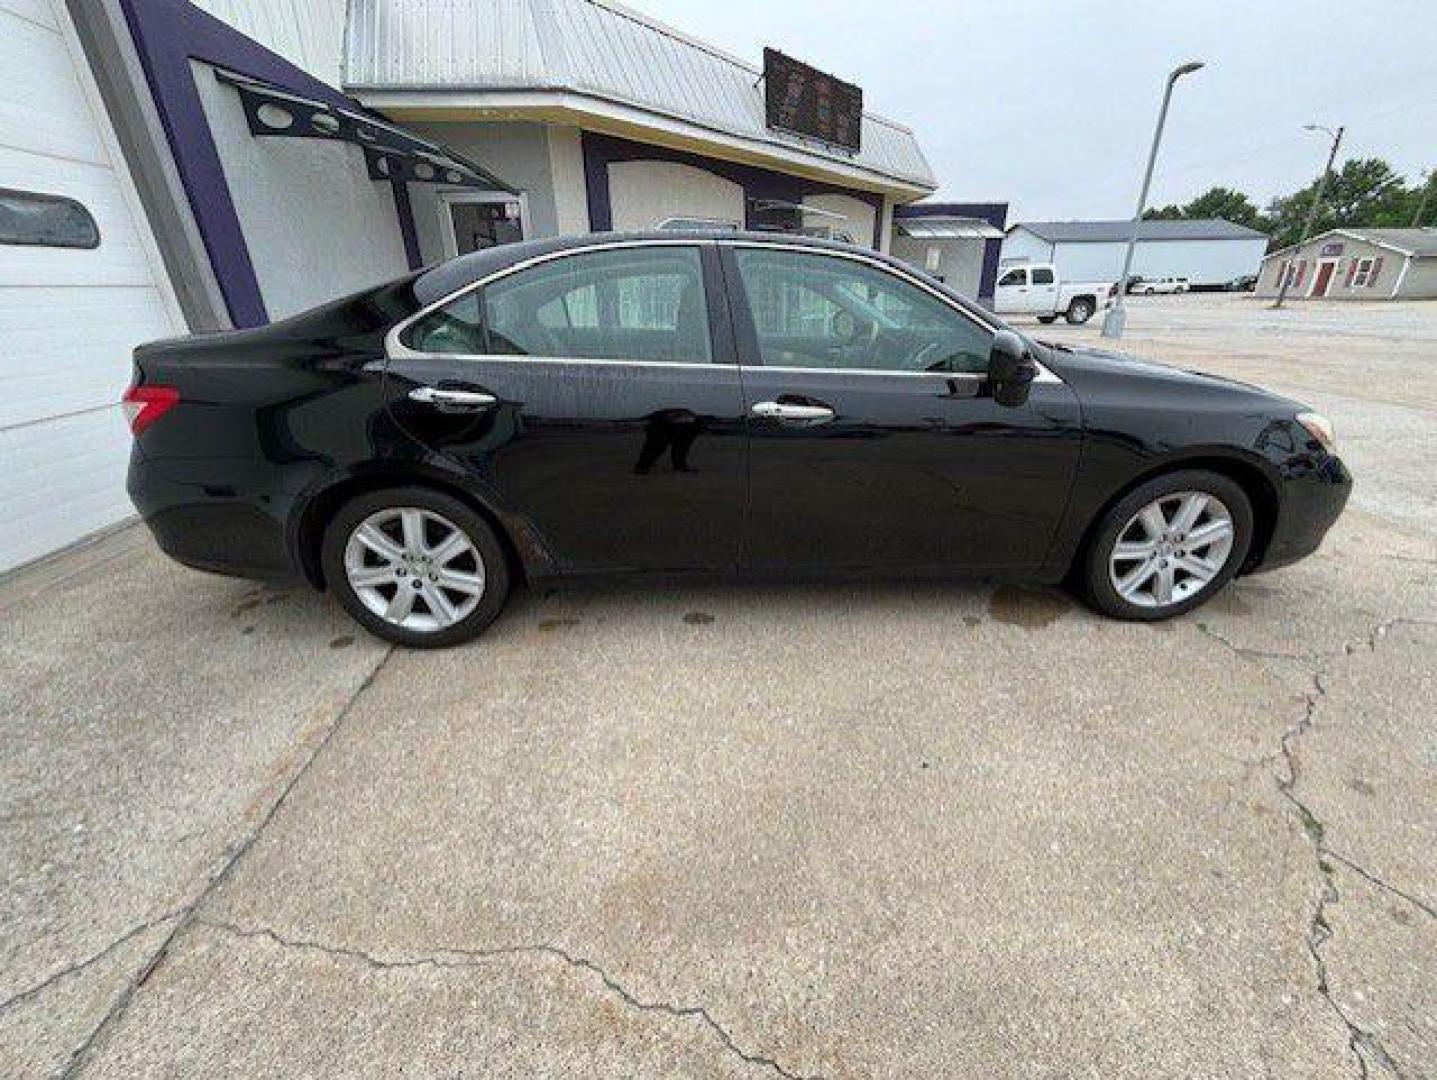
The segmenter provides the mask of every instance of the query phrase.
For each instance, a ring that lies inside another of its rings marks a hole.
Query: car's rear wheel
[[[359,496],[340,508],[325,531],[321,556],[326,581],[347,611],[370,632],[388,641],[415,647],[443,647],[469,640],[486,628],[503,609],[509,590],[508,568],[502,546],[485,520],[464,502],[428,488],[411,487],[382,490]]]
[[[1246,558],[1254,530],[1251,504],[1242,487],[1227,477],[1204,470],[1187,470],[1162,475],[1135,488],[1108,510],[1096,526],[1078,566],[1078,584],[1089,603],[1099,611],[1122,620],[1156,621],[1182,614],[1206,602],[1233,577]]]
[[[1095,308],[1094,302],[1086,297],[1079,297],[1072,300],[1066,313],[1066,322],[1076,325],[1085,323],[1093,315]]]

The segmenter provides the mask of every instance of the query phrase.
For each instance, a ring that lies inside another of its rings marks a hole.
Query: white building
[[[1131,273],[1145,278],[1184,277],[1196,288],[1220,286],[1238,277],[1257,273],[1269,241],[1264,233],[1220,219],[1202,220],[1146,220],[1139,223],[1138,241]],[[1076,280],[1116,280],[1121,274],[1132,221],[1102,221],[1022,222],[1008,228],[1002,252],[1003,265],[1031,262],[1054,262],[1063,277]]]
[[[839,235],[887,251],[895,207],[930,194],[937,184],[911,130],[868,111],[856,111],[845,145],[770,123],[763,68],[606,0],[0,0],[0,365],[7,391],[0,413],[0,573],[12,569],[131,516],[124,480],[131,440],[118,401],[131,376],[130,351],[141,342],[184,333],[258,325],[477,247],[526,238],[697,222]]]

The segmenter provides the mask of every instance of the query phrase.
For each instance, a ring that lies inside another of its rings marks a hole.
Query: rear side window
[[[644,248],[627,248],[567,255],[503,277],[485,288],[483,317],[491,353],[534,357],[707,363],[712,360],[707,305],[699,249],[685,246],[659,246]]]
[[[95,249],[100,243],[99,227],[88,209],[78,201],[64,196],[0,188],[0,244],[83,249]]]
[[[420,352],[442,354],[479,355],[487,352],[480,313],[480,300],[477,292],[472,291],[414,321],[402,334],[402,341],[409,347]]]
[[[1054,275],[1052,270],[1048,268],[1035,268],[1032,272],[1032,280],[1034,284],[1050,284],[1054,283]]]

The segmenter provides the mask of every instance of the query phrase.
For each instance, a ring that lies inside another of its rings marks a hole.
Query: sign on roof
[[[769,128],[810,137],[855,152],[860,151],[863,104],[862,89],[811,67],[770,48],[764,48],[764,72],[766,123]]]

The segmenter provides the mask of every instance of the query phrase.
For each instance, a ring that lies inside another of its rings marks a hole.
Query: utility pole
[[[1197,71],[1205,65],[1201,61],[1192,61],[1181,65],[1170,73],[1167,80],[1125,255],[1123,270],[1117,283],[1114,304],[1105,314],[1101,333],[1104,338],[1120,338],[1125,328],[1126,318],[1124,301],[1139,231],[1172,94],[1177,80],[1183,76]]]
[[[1412,221],[1412,227],[1420,227],[1433,186],[1433,181],[1437,179],[1437,172],[1428,171],[1424,185],[1421,198],[1416,212]]]
[[[1345,128],[1341,125],[1334,131],[1321,125],[1310,124],[1303,126],[1306,131],[1322,131],[1334,136],[1328,158],[1300,237],[1294,249],[1299,251],[1309,238],[1329,182]],[[1275,302],[1271,307],[1275,310],[1281,308],[1290,286],[1292,275],[1290,263],[1284,268],[1280,290]]]

